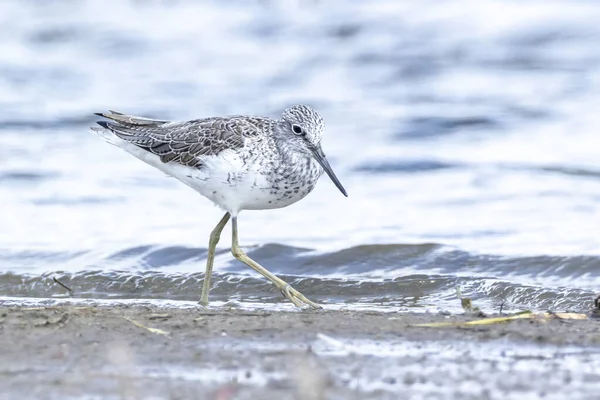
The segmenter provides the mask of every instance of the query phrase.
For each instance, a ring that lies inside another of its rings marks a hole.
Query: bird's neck
[[[315,175],[320,176],[323,171],[321,167],[310,153],[296,145],[292,144],[287,140],[281,140],[276,144],[279,154],[279,169],[283,175]]]

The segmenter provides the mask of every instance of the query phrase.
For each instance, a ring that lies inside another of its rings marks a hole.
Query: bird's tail
[[[91,130],[109,143],[117,146],[122,147],[123,139],[116,134],[114,128],[119,128],[151,127],[161,125],[169,121],[159,120],[129,115],[111,110],[107,112],[105,113],[96,113],[94,114],[111,120],[113,122],[103,121],[97,121],[97,124],[101,127],[92,127]]]
[[[147,126],[145,127],[161,125],[166,123],[170,121],[152,119],[130,115],[111,110],[109,110],[108,113],[94,113],[96,115],[109,119],[118,123],[125,126]]]

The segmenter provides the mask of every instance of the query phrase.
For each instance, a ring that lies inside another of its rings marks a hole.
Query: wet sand
[[[597,319],[581,320],[525,320],[480,327],[421,328],[412,326],[420,323],[473,320],[473,317],[434,314],[386,313],[347,311],[259,312],[230,309],[182,309],[147,306],[81,307],[71,305],[51,307],[0,307],[0,397],[5,398],[79,398],[86,395],[107,398],[291,399],[440,398],[521,398],[525,395],[553,397],[567,394],[572,398],[589,398],[599,391],[600,343],[600,323]]]

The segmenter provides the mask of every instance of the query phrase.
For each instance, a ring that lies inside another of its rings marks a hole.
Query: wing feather
[[[216,155],[227,149],[239,149],[244,146],[245,140],[257,137],[266,129],[276,122],[267,118],[238,116],[209,118],[178,122],[173,122],[133,116],[113,111],[96,114],[112,121],[99,121],[98,124],[114,133],[117,137],[159,156],[162,162],[175,162],[192,167],[200,167],[203,163],[203,157],[207,156]]]

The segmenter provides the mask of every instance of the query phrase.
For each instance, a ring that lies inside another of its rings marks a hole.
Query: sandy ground
[[[527,320],[482,327],[419,328],[412,325],[426,322],[465,321],[474,317],[424,314],[400,314],[342,311],[258,312],[227,310],[159,308],[138,306],[93,307],[62,306],[45,308],[0,307],[0,397],[5,398],[76,398],[259,399],[474,398],[560,398],[566,394],[571,398],[594,398],[600,391],[600,323],[597,319],[581,320]]]

